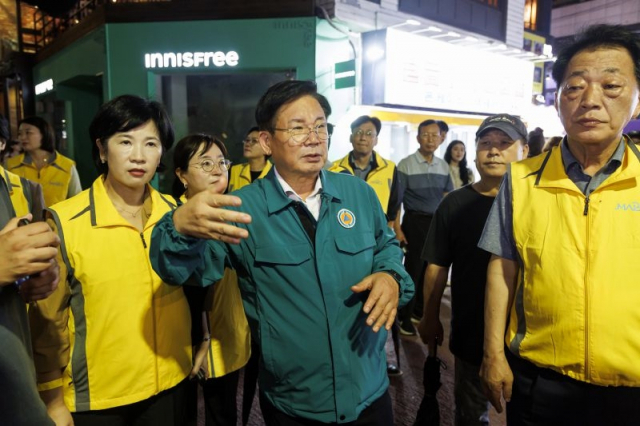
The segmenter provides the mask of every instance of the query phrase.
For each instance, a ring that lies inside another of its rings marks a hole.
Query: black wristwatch
[[[383,270],[378,272],[383,272],[388,274],[394,278],[399,285],[402,281],[402,277],[396,271],[392,270]]]

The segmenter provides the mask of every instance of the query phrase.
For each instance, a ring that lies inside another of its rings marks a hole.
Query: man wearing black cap
[[[351,132],[350,141],[354,149],[345,157],[334,162],[329,171],[354,175],[364,180],[374,189],[389,222],[395,219],[398,206],[397,171],[395,163],[382,157],[374,151],[381,128],[381,123],[378,118],[364,115],[357,118],[351,125]]]
[[[485,119],[476,133],[476,165],[481,178],[478,182],[453,191],[441,202],[434,215],[421,256],[428,264],[425,274],[424,292],[425,296],[424,316],[418,327],[422,341],[429,346],[429,353],[433,355],[436,344],[441,346],[443,339],[443,327],[439,317],[441,302],[450,266],[452,270],[451,288],[452,310],[450,348],[455,357],[455,401],[457,426],[488,424],[488,401],[482,392],[479,373],[482,356],[484,323],[483,314],[486,271],[490,255],[477,247],[487,217],[509,163],[526,158],[528,151],[526,127],[519,118],[506,114],[498,114]]]

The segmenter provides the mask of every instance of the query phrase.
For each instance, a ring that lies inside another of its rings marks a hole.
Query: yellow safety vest
[[[247,364],[251,353],[251,342],[250,331],[246,317],[238,284],[237,274],[235,270],[227,268],[222,279],[207,291],[204,306],[207,316],[210,335],[210,348],[208,354],[208,370],[212,377],[220,377],[237,370]],[[186,203],[187,199],[184,195],[180,198],[181,203]]]
[[[71,411],[99,410],[127,405],[147,399],[175,386],[185,379],[191,370],[192,356],[190,332],[191,324],[190,312],[182,288],[164,283],[152,269],[149,258],[149,248],[154,225],[169,211],[175,208],[175,201],[147,186],[152,202],[152,211],[141,233],[119,214],[108,197],[101,175],[94,183],[92,187],[69,199],[48,208],[60,235],[62,257],[67,268],[66,285],[70,294],[68,305],[69,318],[67,322],[70,347],[70,359],[63,373],[64,401]],[[46,305],[51,298],[38,302]]]
[[[385,215],[387,212],[393,181],[394,172],[396,167],[394,162],[384,159],[373,151],[375,166],[367,176],[366,181],[374,190],[379,200]],[[329,169],[330,172],[345,173],[355,175],[354,171],[349,162],[350,153],[343,158],[334,162]]]
[[[524,266],[520,270],[505,341],[513,353],[541,367],[549,368],[578,380],[605,386],[640,386],[640,286],[637,281],[640,273],[640,154],[633,144],[627,143],[621,166],[595,190],[587,198],[568,177],[564,168],[560,148],[553,149],[551,153],[512,164],[513,228],[517,250]]]
[[[250,167],[248,163],[243,163],[231,167],[229,175],[229,192],[237,190],[252,183],[251,178],[251,174]],[[263,179],[272,167],[272,164],[268,159],[265,166],[258,177],[258,179]]]
[[[25,153],[7,159],[6,164],[8,170],[18,175],[40,184],[42,187],[46,206],[50,206],[66,199],[68,193],[71,180],[71,169],[75,166],[75,162],[57,152],[51,157],[55,160],[38,170],[29,158],[25,158]]]
[[[4,179],[7,185],[11,201],[17,217],[25,215],[31,212],[31,195],[29,186],[25,179],[13,173],[9,172],[0,165],[0,174]]]

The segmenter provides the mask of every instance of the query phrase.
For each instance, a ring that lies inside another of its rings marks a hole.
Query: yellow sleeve
[[[61,247],[56,258],[60,269],[60,281],[57,288],[52,295],[45,299],[32,303],[29,309],[29,317],[35,366],[39,377],[43,375],[57,370],[61,372],[68,365],[70,353],[70,344],[68,324],[69,315],[70,290],[67,278],[67,268],[62,258]],[[57,231],[55,224],[50,218],[47,222],[56,233]]]

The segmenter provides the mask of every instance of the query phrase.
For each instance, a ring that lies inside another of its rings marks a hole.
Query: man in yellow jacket
[[[560,146],[543,155],[512,164],[490,213],[479,246],[493,254],[488,267],[485,303],[485,338],[481,376],[492,404],[501,412],[501,395],[507,402],[507,421],[509,425],[640,425],[640,348],[638,344],[640,289],[638,284],[640,247],[640,151],[623,133],[625,125],[640,113],[640,39],[619,26],[597,25],[587,29],[559,53],[553,69],[553,77],[557,83],[556,107],[567,134]]]
[[[357,118],[351,125],[351,132],[350,141],[354,149],[342,159],[334,161],[329,171],[348,174],[356,176],[367,182],[374,190],[390,223],[395,219],[398,207],[397,172],[395,163],[382,157],[375,152],[374,148],[377,144],[381,126],[380,119],[364,115]]]

